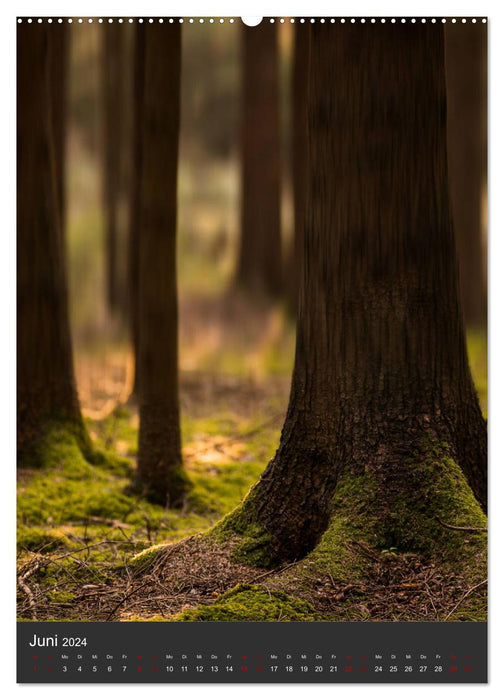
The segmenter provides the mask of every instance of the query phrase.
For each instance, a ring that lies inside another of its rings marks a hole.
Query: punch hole
[[[252,17],[246,16],[248,17],[241,17],[242,22],[247,26],[251,27],[258,26],[261,22],[263,18],[264,17]]]

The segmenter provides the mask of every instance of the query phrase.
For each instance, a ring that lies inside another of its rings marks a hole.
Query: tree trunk
[[[139,298],[139,396],[140,422],[138,468],[138,483],[151,501],[174,507],[180,506],[189,484],[182,467],[178,389],[178,347],[176,265],[177,175],[180,104],[181,26],[177,23],[146,26],[142,145]]]
[[[134,355],[135,370],[134,375],[133,395],[138,395],[138,370],[137,366],[139,354],[139,312],[138,305],[139,283],[139,253],[141,212],[140,211],[140,198],[142,159],[142,112],[144,96],[145,56],[145,26],[138,23],[135,27],[133,53],[133,98],[132,151],[130,210],[128,256],[129,323]]]
[[[241,237],[237,273],[237,284],[248,292],[273,297],[277,296],[282,289],[281,269],[280,184],[280,143],[277,30],[274,24],[267,23],[257,27],[243,27],[243,78],[242,169]]]
[[[104,147],[104,169],[103,196],[105,219],[106,292],[109,309],[116,313],[120,308],[120,289],[118,257],[118,209],[121,186],[121,175],[120,171],[122,140],[122,122],[124,105],[122,72],[124,64],[123,39],[124,27],[115,22],[103,25],[103,52],[103,97],[104,115],[103,119]]]
[[[291,251],[289,256],[286,285],[291,309],[297,314],[303,251],[303,242],[307,186],[308,148],[307,115],[308,81],[309,47],[309,25],[296,23],[295,27],[294,54],[291,89],[292,121],[293,194],[294,206],[294,237]]]
[[[445,31],[448,104],[448,149],[450,186],[452,195],[454,224],[459,258],[462,309],[467,323],[479,325],[486,323],[486,306],[487,302],[484,255],[483,210],[483,194],[486,181],[486,103],[487,99],[486,88],[486,48],[487,30],[485,24],[465,25],[460,23],[447,25]]]
[[[47,24],[23,23],[18,25],[17,61],[17,336],[17,430],[19,451],[38,437],[47,421],[54,419],[70,422],[83,427],[75,385],[68,311],[67,286],[58,197],[62,174],[57,170],[53,134],[54,122],[51,116],[57,90],[62,88],[62,82],[56,84],[52,78],[51,65],[56,57],[55,45],[50,48]]]
[[[66,220],[66,198],[65,194],[66,182],[67,93],[68,69],[69,60],[70,28],[67,24],[53,23],[47,27],[50,53],[50,74],[51,106],[55,159],[57,176],[57,197],[61,223],[60,227],[64,244]]]
[[[304,261],[295,362],[289,406],[277,454],[230,523],[243,527],[256,522],[266,534],[271,561],[300,558],[314,547],[329,524],[337,483],[347,474],[379,481],[381,506],[390,511],[415,473],[412,463],[424,460],[428,445],[445,450],[459,465],[480,502],[486,504],[486,430],[469,371],[457,284],[457,265],[449,202],[446,145],[446,106],[442,27],[388,25],[323,25],[312,28],[308,116],[309,144],[309,186],[304,242]]]

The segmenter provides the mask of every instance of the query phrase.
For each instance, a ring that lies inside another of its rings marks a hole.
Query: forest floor
[[[184,463],[194,487],[181,511],[160,508],[125,492],[135,468],[138,422],[137,406],[127,400],[132,358],[125,344],[117,343],[105,349],[89,347],[76,353],[76,370],[80,397],[89,432],[97,448],[120,456],[109,464],[89,464],[62,435],[53,459],[44,469],[23,469],[18,477],[18,619],[57,620],[128,620],[199,619],[458,620],[485,619],[485,565],[482,561],[474,580],[422,555],[374,548],[358,536],[344,541],[343,568],[327,566],[323,557],[315,555],[273,571],[234,561],[229,544],[200,536],[238,505],[275,454],[289,397],[295,330],[280,308],[258,307],[253,313],[238,296],[223,304],[217,299],[186,299],[181,303],[180,386]],[[482,407],[486,416],[486,334],[475,330],[468,334],[470,361]],[[157,556],[134,557],[149,547],[169,544],[157,550]],[[355,565],[360,573],[352,578],[344,574]],[[463,532],[461,536],[470,540],[473,533]]]

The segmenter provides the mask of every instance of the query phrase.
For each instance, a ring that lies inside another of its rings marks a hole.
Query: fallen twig
[[[371,548],[367,546],[364,542],[356,540],[351,540],[351,543],[356,545],[370,558],[375,561],[379,561],[379,557]]]
[[[29,607],[32,612],[32,619],[37,621],[37,614],[36,609],[37,611],[35,600],[32,591],[22,578],[23,577],[18,577],[18,585],[21,590],[25,593],[28,603]]]
[[[143,588],[151,583],[150,579],[149,579],[143,583],[132,590],[125,596],[121,600],[108,615],[106,619],[107,621],[111,619],[116,612],[130,597]]]
[[[444,619],[444,621],[447,621],[451,615],[455,612],[462,602],[468,597],[476,590],[484,585],[488,583],[488,579],[485,579],[468,590],[460,599]]]
[[[249,580],[247,583],[250,584],[254,583],[273,574],[282,573],[296,565],[299,562],[295,561],[282,568],[271,570],[261,574]]]

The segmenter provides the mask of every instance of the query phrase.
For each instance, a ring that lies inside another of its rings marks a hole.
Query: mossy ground
[[[318,619],[318,615],[312,605],[304,600],[294,598],[281,591],[267,591],[260,587],[240,584],[224,594],[218,597],[212,605],[201,605],[196,608],[186,610],[171,619],[182,621],[299,621],[303,621]]]
[[[335,517],[315,550],[301,562],[283,571],[266,571],[257,542],[266,534],[248,530],[238,532],[234,556],[217,528],[211,536],[196,537],[186,549],[184,576],[177,580],[181,562],[173,556],[169,561],[168,580],[155,583],[170,588],[170,602],[158,601],[149,586],[122,601],[139,583],[138,571],[156,562],[158,556],[140,555],[141,567],[131,559],[151,546],[174,543],[206,531],[237,507],[276,450],[288,397],[290,379],[283,341],[279,341],[273,353],[265,346],[258,373],[244,372],[237,358],[235,374],[182,371],[181,391],[184,462],[194,487],[182,511],[166,510],[125,492],[135,468],[138,416],[134,407],[120,407],[101,420],[85,419],[94,450],[85,450],[72,432],[61,426],[49,431],[40,448],[38,466],[24,459],[18,478],[18,542],[19,576],[32,592],[36,610],[20,587],[19,617],[43,619],[125,619],[165,619],[173,615],[228,615],[237,620],[245,608],[262,608],[271,619],[278,619],[281,593],[288,595],[281,619],[300,619],[295,615],[319,616],[324,619],[441,619],[458,603],[449,619],[485,619],[484,586],[460,602],[466,592],[486,578],[485,533],[452,530],[442,525],[484,527],[485,521],[456,465],[441,450],[405,466],[412,488],[396,493],[384,522],[377,483],[367,475],[341,484],[335,497]],[[486,342],[481,333],[469,334],[469,353],[482,406],[486,406]],[[226,598],[218,598],[238,584],[249,586]],[[270,608],[261,596],[275,596]]]

